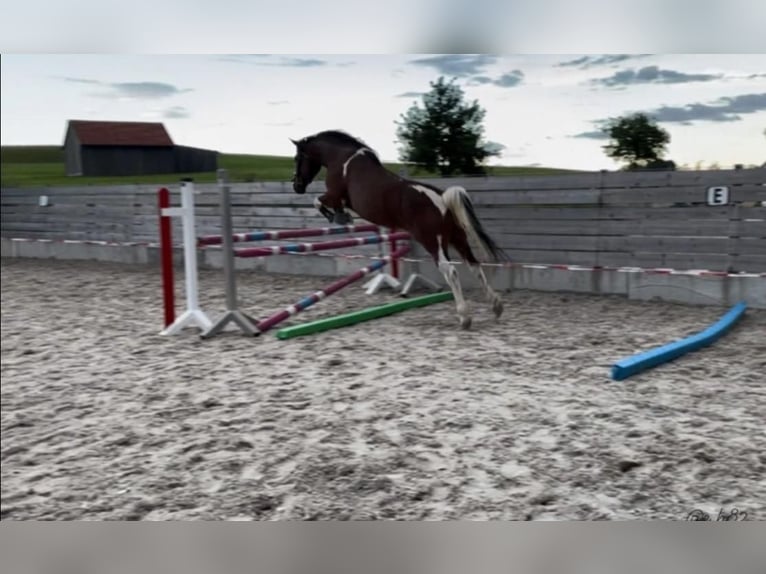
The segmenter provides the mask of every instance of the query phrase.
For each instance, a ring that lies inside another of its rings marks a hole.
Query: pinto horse
[[[491,287],[469,244],[469,237],[495,262],[507,260],[507,256],[487,233],[476,216],[470,197],[464,188],[455,185],[443,190],[431,185],[403,178],[385,168],[374,151],[360,140],[342,131],[328,130],[296,141],[291,139],[296,148],[293,188],[296,193],[303,194],[322,167],[326,168],[326,193],[315,199],[314,205],[331,223],[344,224],[351,222],[346,207],[373,224],[407,232],[428,251],[452,290],[461,327],[467,330],[471,325],[471,312],[463,295],[456,268],[449,260],[447,247],[452,246],[480,280],[495,316],[499,318],[503,311],[503,304],[499,296]]]

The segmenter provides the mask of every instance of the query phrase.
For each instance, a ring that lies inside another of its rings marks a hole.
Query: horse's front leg
[[[351,224],[353,220],[349,213],[345,211],[342,200],[329,193],[327,193],[314,199],[314,207],[327,218],[329,222],[339,225],[346,225]]]
[[[313,202],[316,209],[332,223],[334,219],[334,211],[328,207],[325,206],[319,197],[315,197]]]

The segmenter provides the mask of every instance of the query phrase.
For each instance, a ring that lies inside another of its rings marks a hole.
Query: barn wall
[[[181,173],[187,173],[208,172],[217,170],[218,166],[218,152],[212,150],[176,145],[175,150],[176,172]]]
[[[175,156],[173,147],[109,146],[82,146],[82,157],[83,175],[90,176],[119,176],[175,173]]]

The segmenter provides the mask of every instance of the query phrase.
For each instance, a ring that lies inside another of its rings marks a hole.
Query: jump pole
[[[406,254],[410,250],[410,245],[404,245],[395,252],[331,284],[327,287],[321,290],[317,291],[267,318],[259,322],[257,326],[259,333],[264,333],[290,317],[300,312],[354,282],[359,280],[370,273],[380,269],[392,260],[400,257]]]
[[[625,358],[614,364],[612,370],[612,379],[617,380],[623,380],[642,371],[673,360],[689,352],[698,350],[711,344],[728,332],[742,316],[748,305],[743,301],[733,307],[715,323],[706,329],[692,336]]]
[[[257,231],[245,233],[232,234],[232,242],[255,242],[267,240],[276,240],[302,238],[329,235],[336,235],[360,232],[379,232],[379,226],[372,224],[360,224],[356,225],[351,225],[317,228],[270,231]],[[222,244],[223,240],[221,235],[211,235],[198,238],[198,245],[206,246],[209,245],[218,245]]]
[[[284,328],[276,332],[276,337],[283,340],[301,336],[309,335],[329,330],[352,325],[401,312],[408,309],[426,306],[454,299],[452,292],[442,292],[390,303],[357,311]]]
[[[307,243],[297,243],[286,245],[234,249],[234,256],[245,258],[254,257],[262,257],[292,253],[309,253],[346,247],[350,247],[382,243],[394,239],[409,239],[409,234],[404,232],[399,232],[391,234],[381,234],[362,237],[342,239],[321,242]]]
[[[181,181],[181,208],[164,207],[161,211],[160,216],[178,217],[182,218],[185,277],[186,311],[170,325],[161,331],[160,335],[171,335],[176,334],[186,327],[196,326],[204,331],[212,327],[212,322],[200,308],[198,300],[198,279],[194,205],[194,188],[192,180],[186,179]],[[172,244],[168,242],[163,245],[163,270],[168,261],[172,264]]]

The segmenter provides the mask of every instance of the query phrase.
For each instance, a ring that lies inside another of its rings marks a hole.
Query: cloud
[[[275,100],[273,101],[268,101],[267,104],[272,106],[276,106],[289,104],[289,100]]]
[[[692,125],[693,121],[722,122],[733,122],[742,120],[742,115],[766,111],[766,93],[747,94],[731,97],[722,97],[712,103],[694,103],[683,106],[662,106],[653,110],[642,112],[659,123],[678,123],[684,125]],[[597,129],[580,133],[570,136],[574,138],[602,139],[609,139],[604,133]],[[606,125],[607,119],[600,119],[592,122],[596,128]]]
[[[303,68],[312,67],[319,67],[328,65],[328,61],[322,59],[272,55],[273,54],[255,54],[251,55],[232,55],[219,57],[219,60],[229,62],[262,66],[291,67],[299,67]],[[338,65],[350,65],[354,62],[346,62]]]
[[[421,97],[426,94],[424,93],[426,92],[411,91],[407,91],[399,94],[394,97],[401,98],[417,98]]]
[[[588,131],[579,133],[570,137],[576,138],[599,139],[609,139],[608,135],[603,132],[596,130]]]
[[[482,73],[487,66],[497,62],[497,57],[487,54],[479,54],[475,55],[463,54],[447,54],[445,55],[434,56],[410,60],[410,64],[435,68],[440,73],[446,75],[460,77],[467,77],[476,75]]]
[[[500,87],[514,87],[521,83],[524,75],[521,70],[514,70],[495,78],[486,74],[485,69],[498,61],[498,57],[488,54],[479,54],[475,55],[465,54],[447,54],[410,60],[410,64],[435,68],[441,74],[467,80],[468,85],[494,85]]]
[[[506,145],[501,143],[492,141],[489,141],[484,144],[484,149],[488,152],[495,155],[505,155],[504,153],[507,149]]]
[[[513,87],[518,85],[523,81],[524,73],[520,70],[514,70],[510,72],[505,74],[504,74],[497,79],[493,81],[493,84],[502,87]]]
[[[598,56],[583,56],[576,59],[563,62],[556,64],[557,67],[578,67],[582,69],[586,69],[599,66],[611,65],[628,60],[646,57],[652,54],[606,54]]]
[[[500,87],[514,87],[522,83],[525,74],[520,70],[514,70],[497,77],[499,78],[494,78],[484,75],[478,75],[470,77],[468,81],[468,85],[486,85],[490,84]]]
[[[731,97],[723,97],[710,104],[695,103],[682,106],[663,106],[647,113],[660,122],[688,124],[695,121],[730,122],[742,120],[742,114],[748,114],[766,111],[766,93],[759,94],[747,94]]]
[[[179,106],[175,106],[165,109],[162,116],[167,119],[184,119],[190,117],[190,113],[185,107]]]
[[[100,82],[96,80],[89,79],[83,78],[68,77],[64,77],[63,80],[67,82],[74,83],[87,84],[89,85],[100,84]]]
[[[617,87],[626,85],[643,84],[673,84],[695,82],[705,82],[720,79],[724,76],[720,74],[688,74],[672,70],[661,69],[656,66],[646,66],[638,70],[628,69],[619,71],[611,76],[604,78],[593,79],[589,83],[611,87]]]
[[[282,57],[277,63],[271,65],[294,67],[314,67],[327,65],[327,61],[313,58]]]
[[[105,84],[113,91],[105,96],[118,98],[121,97],[139,99],[156,99],[168,97],[191,91],[190,89],[180,89],[170,84],[159,82],[124,82],[120,83]]]
[[[64,77],[63,80],[67,82],[104,87],[107,91],[90,94],[96,97],[111,99],[127,98],[134,99],[145,99],[147,100],[164,98],[192,91],[191,89],[181,89],[171,84],[160,82],[144,81],[146,82],[120,82],[114,83],[104,82],[86,78]]]

